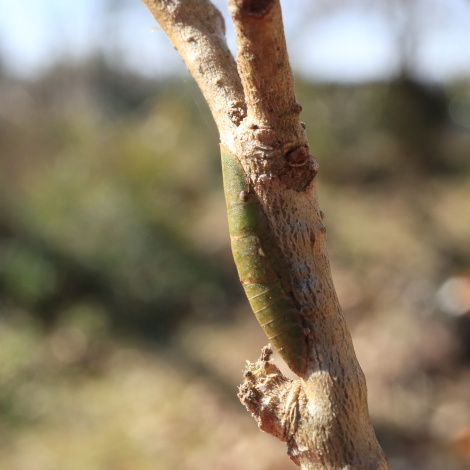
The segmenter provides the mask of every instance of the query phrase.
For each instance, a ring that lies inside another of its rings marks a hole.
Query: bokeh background
[[[205,467],[217,470],[293,470],[283,444],[261,431],[236,398],[246,359],[255,360],[266,341],[249,310],[231,258],[222,187],[217,132],[204,100],[175,52],[139,0],[62,2],[58,0],[0,1],[0,468],[7,470],[191,470]],[[320,162],[319,193],[327,224],[333,276],[361,365],[368,380],[370,413],[393,470],[464,470],[470,467],[470,4],[466,0],[309,1],[283,1],[288,44],[312,149]],[[228,24],[228,36],[233,47],[233,34]],[[226,13],[224,1],[215,2]]]

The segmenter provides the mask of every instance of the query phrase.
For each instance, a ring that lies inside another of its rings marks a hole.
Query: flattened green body
[[[241,282],[257,320],[290,369],[300,376],[305,372],[307,361],[307,343],[301,316],[291,296],[287,294],[282,282],[281,273],[277,272],[279,264],[273,258],[272,239],[263,222],[263,216],[255,195],[249,192],[243,172],[235,156],[222,149],[222,165],[232,251]]]

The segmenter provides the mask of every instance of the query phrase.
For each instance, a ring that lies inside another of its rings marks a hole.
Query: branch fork
[[[270,349],[263,350],[262,357],[246,371],[239,397],[258,422],[260,428],[287,443],[290,458],[305,470],[387,470],[388,464],[375,436],[368,413],[366,383],[354,352],[351,338],[345,323],[332,281],[326,245],[326,231],[316,192],[316,179],[318,164],[310,152],[304,123],[298,118],[302,109],[295,97],[293,76],[288,59],[279,0],[228,0],[237,39],[237,62],[232,56],[226,44],[224,20],[219,11],[207,0],[143,0],[180,54],[202,91],[218,126],[221,146],[237,158],[266,219],[269,230],[287,270],[289,293],[305,324],[307,347],[306,367],[299,380],[288,380],[269,359]]]

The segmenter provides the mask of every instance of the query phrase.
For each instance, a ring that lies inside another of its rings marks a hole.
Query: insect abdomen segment
[[[305,372],[307,361],[307,344],[301,317],[292,298],[287,294],[282,285],[281,279],[275,268],[276,264],[270,258],[271,254],[263,250],[263,246],[268,247],[270,236],[262,221],[263,216],[255,195],[246,191],[247,187],[243,172],[236,158],[227,151],[222,148],[222,165],[232,251],[241,282],[256,317],[272,344],[276,347],[282,357],[290,368],[300,376]]]

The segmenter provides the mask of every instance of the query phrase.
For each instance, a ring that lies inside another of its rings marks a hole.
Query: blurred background
[[[11,470],[152,470],[209,468],[219,470],[292,470],[284,444],[261,432],[236,397],[246,360],[255,360],[266,341],[246,302],[231,258],[219,160],[217,131],[203,99],[180,59],[139,0],[61,2],[57,0],[0,1],[0,468]],[[464,470],[470,468],[470,27],[470,4],[464,0],[320,0],[315,2],[283,1],[287,40],[311,147],[320,164],[319,192],[328,232],[333,276],[360,362],[367,377],[371,416],[393,470]],[[233,49],[233,33],[228,23],[228,36]],[[226,15],[224,1],[216,2]]]

